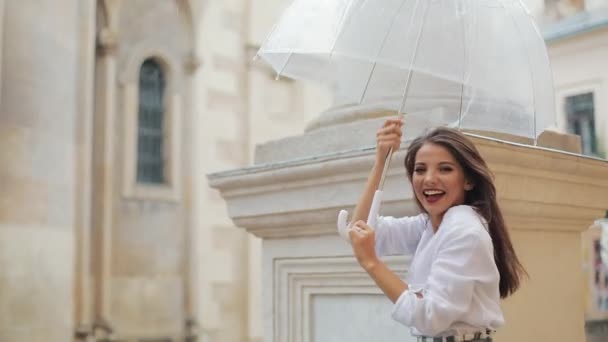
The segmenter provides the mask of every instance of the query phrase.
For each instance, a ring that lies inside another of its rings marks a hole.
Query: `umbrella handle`
[[[373,228],[376,228],[377,218],[378,218],[379,210],[383,195],[383,190],[376,190],[372,202],[368,216],[367,224]],[[345,210],[341,210],[338,215],[337,225],[338,233],[345,241],[350,243],[349,231],[348,218],[348,211]]]

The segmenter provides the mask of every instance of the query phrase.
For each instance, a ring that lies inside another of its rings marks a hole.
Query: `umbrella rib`
[[[461,17],[462,26],[462,30],[463,52],[463,73],[461,85],[460,100],[460,106],[458,122],[458,130],[461,130],[462,120],[463,101],[464,87],[465,79],[467,72],[468,64],[467,60],[468,60],[467,52],[466,35],[465,28],[466,26],[464,21],[466,16]]]
[[[352,5],[352,2],[349,2],[349,4],[346,9],[345,9],[339,22],[338,34],[337,34],[335,39],[332,45],[332,47],[330,51],[329,58],[331,59],[333,55],[335,47],[339,39],[341,38],[342,32],[344,32],[344,28],[341,27],[344,23],[344,19],[346,16]]]
[[[266,36],[264,40],[262,42],[261,47],[264,46],[270,37],[275,31],[281,21],[277,21],[273,26],[272,28]],[[283,11],[283,16],[294,4],[294,2],[290,3],[287,8]],[[254,61],[258,59],[259,55],[259,50],[258,50],[253,58]]]
[[[293,52],[290,52],[285,62],[281,68],[278,72],[275,78],[275,80],[279,80],[281,75],[285,69],[291,58],[293,54]]]
[[[538,146],[537,124],[536,122],[537,118],[536,105],[536,96],[534,90],[534,76],[533,78],[534,71],[532,67],[530,59],[530,55],[526,53],[525,40],[524,42],[522,38],[522,44],[524,44],[523,51],[526,56],[527,62],[528,62],[529,74],[532,87],[532,94],[533,116],[533,132],[534,146]],[[517,22],[510,11],[507,10],[504,0],[500,0],[503,9],[507,12],[519,34],[523,37],[521,30]],[[525,6],[524,9],[525,12]]]
[[[366,94],[372,77],[377,65],[377,61],[380,56],[381,55],[389,35],[394,25],[397,16],[401,11],[406,1],[407,0],[402,0],[402,1],[399,7],[395,12],[393,16],[389,27],[387,33],[384,37],[382,41],[375,60],[372,67],[368,77],[362,94],[358,103],[361,104]]]
[[[402,101],[398,110],[398,116],[401,120],[403,117],[402,109],[405,104],[405,100],[409,91],[409,89],[413,72],[412,68],[417,56],[417,52],[418,52],[426,18],[428,14],[429,6],[428,3],[425,8],[419,31],[418,32],[415,44],[414,52],[411,60],[403,96]],[[393,153],[392,147],[387,154],[385,163],[383,171],[381,177],[378,190],[382,190],[384,188],[384,184]],[[415,5],[414,14],[418,11],[420,0],[417,0]]]
[[[424,30],[424,26],[429,9],[429,5],[427,3],[424,13],[418,34],[416,39],[414,51],[410,64],[407,77],[404,91],[401,103],[398,109],[398,117],[401,119],[403,115],[403,110],[409,90],[413,73],[413,66],[417,57],[421,39]],[[419,0],[416,0],[416,7],[413,12],[417,12],[419,4]]]
[[[458,121],[458,130],[462,130],[463,110],[464,98],[465,84],[470,77],[471,69],[471,62],[470,57],[468,53],[470,49],[467,49],[467,29],[465,23],[465,18],[471,17],[462,15],[462,30],[463,52],[463,73],[461,83],[460,106],[459,116]],[[480,13],[476,12],[472,16],[473,20],[471,25],[475,28],[477,28],[477,17]],[[469,96],[469,100],[466,111],[468,112],[471,104],[471,100],[472,96]],[[470,9],[472,11],[477,8],[475,6],[471,6]]]

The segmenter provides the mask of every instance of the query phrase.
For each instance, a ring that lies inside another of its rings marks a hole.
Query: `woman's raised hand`
[[[399,149],[401,141],[403,121],[399,119],[389,119],[384,122],[382,127],[377,132],[377,139],[376,158],[377,162],[384,163],[388,153],[391,148],[395,151]]]

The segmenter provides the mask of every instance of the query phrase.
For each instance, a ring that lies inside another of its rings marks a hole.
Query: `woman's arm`
[[[401,279],[381,261],[379,260],[376,262],[370,264],[364,268],[377,285],[394,304],[405,291],[409,288],[408,284]]]
[[[399,149],[402,135],[402,121],[397,119],[388,119],[384,124],[382,128],[378,130],[377,135],[376,160],[374,165],[370,173],[362,194],[356,206],[353,218],[351,222],[355,222],[359,220],[367,221],[373,198],[375,191],[378,189],[381,178],[382,172],[384,168],[387,154],[392,147],[395,152]]]
[[[402,293],[408,289],[408,284],[403,281],[378,258],[375,251],[375,231],[363,221],[357,221],[354,225],[350,233],[353,249],[359,263],[375,282],[378,286],[394,304]]]

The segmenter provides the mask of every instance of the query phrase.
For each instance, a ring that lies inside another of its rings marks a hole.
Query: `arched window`
[[[163,152],[164,138],[164,105],[165,79],[161,65],[153,59],[146,59],[140,68],[139,83],[138,135],[137,154],[137,183],[162,184],[166,182],[165,167],[165,157]]]

